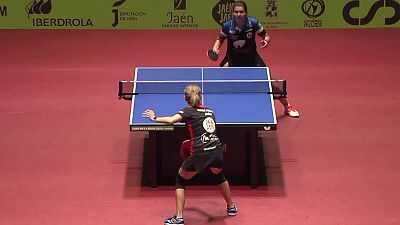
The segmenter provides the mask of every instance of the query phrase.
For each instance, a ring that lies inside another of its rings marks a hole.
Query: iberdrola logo
[[[52,6],[51,0],[32,0],[32,1],[28,3],[25,7],[25,10],[28,14],[28,19],[30,14],[48,14],[51,12]]]

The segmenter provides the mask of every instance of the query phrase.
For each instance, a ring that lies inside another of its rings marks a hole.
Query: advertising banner
[[[0,0],[0,29],[210,29],[219,28],[221,24],[232,18],[232,5],[236,0],[17,0]],[[308,29],[331,28],[400,28],[400,0],[245,0],[248,6],[248,15],[257,18],[267,29]]]

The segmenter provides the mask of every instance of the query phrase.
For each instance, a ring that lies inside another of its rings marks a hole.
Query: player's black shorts
[[[259,54],[255,54],[253,58],[249,60],[250,59],[246,58],[242,60],[236,60],[232,58],[228,55],[226,55],[224,59],[221,61],[220,66],[223,67],[228,61],[228,67],[267,67],[266,63],[263,60]],[[273,85],[273,89],[275,93],[280,93],[282,92],[281,88],[278,87]],[[286,96],[284,96],[277,94],[279,95],[275,95],[272,97],[276,100],[277,99],[286,98]],[[270,79],[273,79],[271,73],[270,75]]]
[[[240,59],[236,59],[231,57],[227,54],[221,62],[220,65],[222,68],[228,61],[228,66],[231,67],[266,67],[266,64],[258,53],[256,53],[253,57],[249,58],[250,57],[244,57]]]
[[[213,154],[201,156],[193,156],[186,158],[184,162],[182,164],[182,168],[186,171],[196,171],[200,173],[205,169],[209,168],[210,167],[218,168],[222,168],[223,164],[223,154],[220,146],[219,146],[215,149]]]

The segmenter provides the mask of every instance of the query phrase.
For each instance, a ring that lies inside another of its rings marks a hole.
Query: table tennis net
[[[120,99],[122,98],[128,100],[132,99],[132,95],[149,94],[183,94],[186,85],[195,84],[202,88],[202,94],[247,94],[245,93],[253,94],[257,93],[264,94],[269,94],[273,95],[274,99],[285,98],[287,94],[286,85],[286,80],[204,80],[202,81],[119,81],[119,90],[118,95]]]

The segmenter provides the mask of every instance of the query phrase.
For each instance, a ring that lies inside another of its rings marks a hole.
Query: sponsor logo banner
[[[232,18],[232,5],[238,0],[108,0],[0,0],[0,29],[219,29],[223,23]],[[243,0],[248,4],[248,15],[257,18],[266,29],[310,29],[333,28],[400,28],[400,0],[263,0]]]

